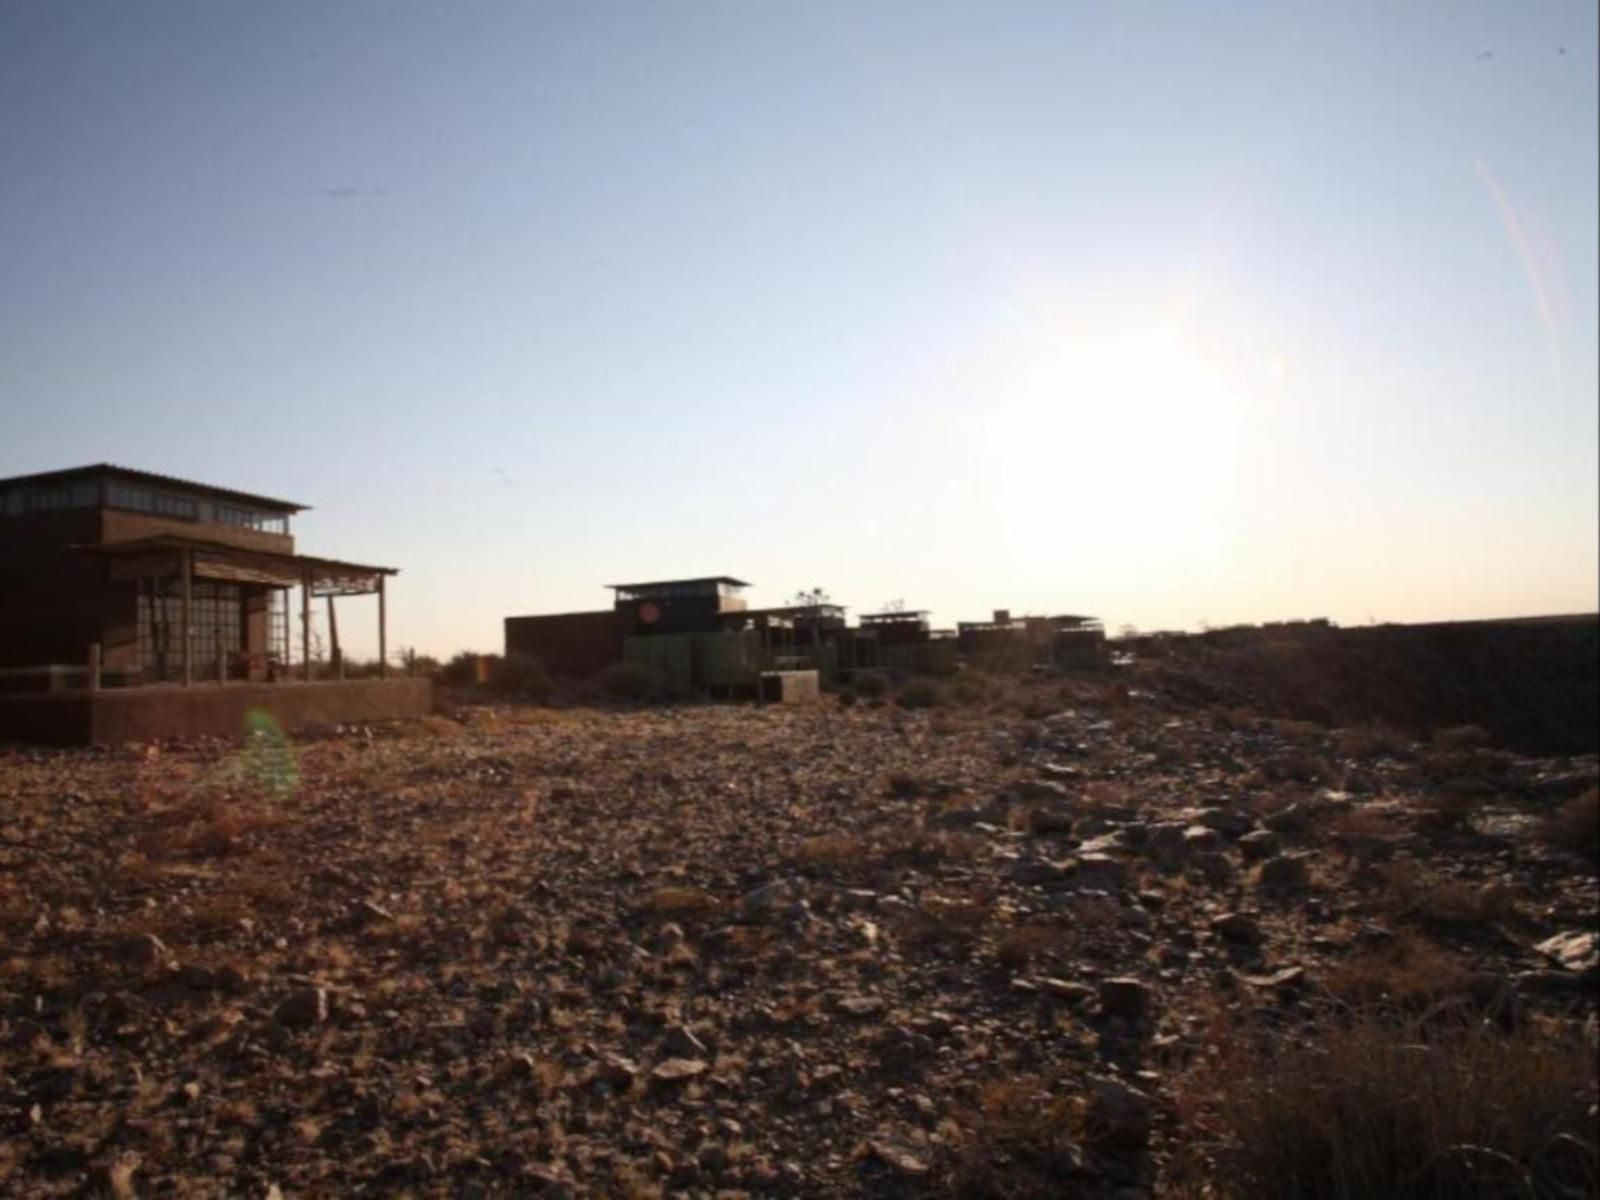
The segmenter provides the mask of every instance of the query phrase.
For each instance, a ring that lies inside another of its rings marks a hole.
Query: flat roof
[[[705,584],[726,584],[731,586],[744,587],[753,586],[748,582],[729,576],[716,576],[685,579],[602,585],[609,589],[620,591],[637,591],[656,588],[687,586]]]
[[[927,616],[931,610],[903,610],[899,611],[863,614],[858,618],[862,621],[873,621],[888,622],[919,619]]]
[[[746,609],[724,615],[733,617],[744,616],[775,615],[781,616],[831,613],[842,615],[845,611],[847,606],[830,602],[824,602],[819,604],[778,606],[763,608]]]
[[[92,477],[107,476],[155,485],[181,488],[232,501],[287,512],[305,512],[310,506],[299,503],[172,476],[104,463],[90,465],[0,479],[0,489],[12,485],[57,483]]]

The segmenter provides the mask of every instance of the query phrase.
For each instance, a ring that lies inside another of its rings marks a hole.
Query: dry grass
[[[1028,923],[1010,929],[997,940],[994,951],[995,960],[1002,966],[1013,971],[1024,969],[1034,962],[1048,958],[1073,945],[1075,941],[1071,931],[1061,926],[1038,923]]]
[[[1461,993],[1467,985],[1467,970],[1459,960],[1428,940],[1410,933],[1379,949],[1360,952],[1330,968],[1322,983],[1329,996],[1352,1008],[1369,1010],[1382,1007],[1417,1013],[1447,997]]]
[[[1184,1143],[1209,1155],[1222,1196],[1291,1197],[1303,1200],[1429,1200],[1596,1195],[1600,1184],[1593,1116],[1596,1074],[1594,1052],[1574,1030],[1528,1027],[1507,1035],[1486,1024],[1464,1022],[1445,1027],[1398,1024],[1373,1017],[1314,1027],[1297,1039],[1236,1036],[1192,1071],[1182,1109],[1191,1116]]]
[[[1383,865],[1378,870],[1383,882],[1378,904],[1397,917],[1444,925],[1469,926],[1499,924],[1516,916],[1517,893],[1515,889],[1498,881],[1483,883],[1437,876],[1413,861],[1406,860]]]
[[[1083,1134],[1083,1110],[1080,1100],[1055,1094],[1049,1080],[1035,1075],[992,1082],[983,1088],[975,1111],[966,1124],[968,1131],[955,1165],[934,1193],[957,1200],[1044,1200],[1073,1194],[1072,1183],[1082,1162],[1078,1148]]]

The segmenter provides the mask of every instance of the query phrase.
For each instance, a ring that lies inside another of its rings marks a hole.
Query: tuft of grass
[[[1380,903],[1397,916],[1442,925],[1471,926],[1501,923],[1515,916],[1517,895],[1516,890],[1496,880],[1484,883],[1436,876],[1409,859],[1383,865],[1378,869],[1384,885]]]
[[[1083,1121],[1083,1106],[1080,1100],[1054,1093],[1050,1080],[1039,1076],[1025,1076],[991,1082],[982,1088],[975,1111],[966,1122],[967,1133],[955,1163],[934,1193],[952,1200],[1040,1200],[1074,1194],[1075,1176],[1081,1181]]]
[[[1600,1159],[1591,1109],[1596,1089],[1595,1056],[1574,1027],[1551,1029],[1529,1026],[1508,1034],[1483,1021],[1425,1025],[1367,1016],[1350,1022],[1326,1021],[1294,1036],[1232,1037],[1192,1070],[1180,1108],[1190,1115],[1187,1143],[1212,1158],[1216,1187],[1224,1197],[1288,1196],[1302,1200],[1456,1200],[1507,1200],[1511,1197],[1593,1196],[1600,1187]]]
[[[1370,1011],[1379,1009],[1415,1013],[1467,989],[1469,973],[1462,962],[1432,942],[1416,934],[1405,933],[1383,948],[1361,951],[1329,968],[1322,985],[1329,996],[1355,1010]]]

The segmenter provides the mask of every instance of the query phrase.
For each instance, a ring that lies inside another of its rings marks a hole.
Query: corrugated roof
[[[306,511],[310,506],[299,503],[187,479],[105,463],[90,465],[0,479],[0,487],[18,484],[43,484],[104,475],[153,484],[182,488],[246,504],[288,512]]]
[[[69,548],[78,551],[112,557],[136,555],[153,550],[197,550],[239,560],[273,564],[289,568],[314,568],[334,573],[398,575],[398,568],[356,563],[302,554],[253,549],[215,540],[166,534],[121,541],[75,545]]]

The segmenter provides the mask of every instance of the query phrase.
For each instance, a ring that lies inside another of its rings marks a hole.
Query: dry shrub
[[[900,922],[898,931],[901,941],[908,946],[924,949],[940,948],[951,949],[969,947],[975,942],[993,909],[987,898],[930,896],[923,897],[916,911],[908,915]]]
[[[968,1135],[952,1168],[935,1193],[956,1200],[1043,1200],[1074,1194],[1073,1183],[1081,1180],[1082,1103],[1076,1099],[1054,1094],[1049,1080],[1034,1075],[991,1082],[982,1089],[977,1108],[967,1123]]]
[[[794,856],[796,863],[804,867],[835,869],[864,861],[870,853],[870,848],[861,839],[844,834],[818,836],[805,840],[796,850]]]
[[[1406,933],[1382,948],[1360,951],[1330,968],[1323,980],[1324,989],[1334,999],[1350,1007],[1366,1010],[1382,1007],[1405,1012],[1419,1012],[1447,997],[1460,994],[1468,987],[1468,971],[1462,962],[1424,937]]]
[[[1463,831],[1469,828],[1471,815],[1480,807],[1481,799],[1470,791],[1447,788],[1427,795],[1418,805],[1417,825],[1419,829],[1439,833]]]
[[[851,675],[850,684],[855,695],[866,700],[878,700],[887,695],[891,686],[890,678],[881,672],[870,670],[858,670]]]
[[[1600,1183],[1591,1106],[1595,1096],[1595,1055],[1576,1029],[1527,1026],[1509,1035],[1482,1021],[1428,1026],[1366,1017],[1347,1023],[1329,1021],[1293,1039],[1230,1037],[1190,1075],[1182,1108],[1192,1114],[1189,1139],[1212,1154],[1215,1187],[1224,1197],[1299,1197],[1305,1200],[1428,1200],[1595,1195]]]
[[[986,844],[983,838],[976,835],[957,831],[918,831],[885,848],[884,857],[887,862],[923,867],[946,863],[956,863],[970,861],[982,851]]]
[[[1482,882],[1438,877],[1413,861],[1407,860],[1382,865],[1378,868],[1383,890],[1378,903],[1397,916],[1447,925],[1478,925],[1499,923],[1515,916],[1516,890],[1498,881]]]
[[[1539,825],[1539,836],[1548,843],[1583,854],[1596,861],[1600,861],[1600,788],[1592,788],[1571,799]]]
[[[1245,732],[1254,729],[1259,719],[1250,709],[1242,707],[1213,708],[1210,713],[1210,722],[1213,729],[1220,732]]]
[[[1011,928],[997,940],[994,953],[996,960],[1001,966],[1013,971],[1024,969],[1037,960],[1047,958],[1072,945],[1074,941],[1071,931],[1062,926],[1039,923],[1028,923]]]
[[[1362,761],[1371,761],[1384,758],[1401,759],[1410,757],[1414,742],[1404,733],[1390,727],[1381,725],[1360,725],[1338,731],[1335,739],[1341,754]]]

